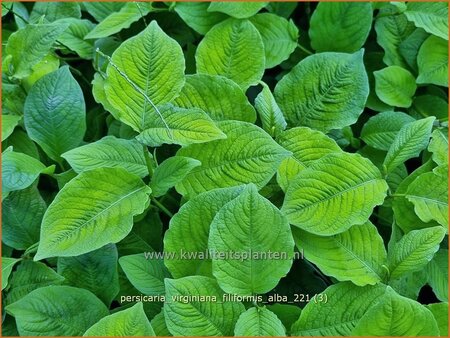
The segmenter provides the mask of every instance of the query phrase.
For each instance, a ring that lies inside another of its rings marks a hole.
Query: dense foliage
[[[170,335],[205,336],[363,335],[368,336],[447,336],[448,324],[448,3],[410,2],[373,3],[163,2],[68,2],[2,3],[3,70],[2,79],[2,335],[93,336]]]

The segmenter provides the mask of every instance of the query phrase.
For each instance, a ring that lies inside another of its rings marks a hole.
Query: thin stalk
[[[147,146],[143,145],[143,150],[144,156],[146,163],[150,179],[153,175],[153,170],[152,161],[149,155],[149,154]]]
[[[153,197],[151,197],[152,202],[162,211],[168,216],[171,218],[173,217],[173,213],[169,211],[166,207],[155,198]]]
[[[309,55],[313,55],[314,53],[303,46],[299,43],[297,43],[297,47],[301,49],[304,52]]]

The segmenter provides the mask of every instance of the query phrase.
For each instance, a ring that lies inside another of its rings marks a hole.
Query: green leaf
[[[185,63],[181,47],[176,41],[168,36],[158,25],[156,21],[152,21],[145,30],[122,43],[115,51],[112,56],[112,63],[110,62],[107,69],[107,77],[105,81],[105,94],[110,103],[116,111],[117,118],[137,131],[143,131],[148,122],[161,118],[153,107],[169,102],[177,96],[184,84],[184,77]],[[129,3],[132,5],[136,7],[136,3]]]
[[[92,30],[83,38],[88,39],[97,39],[107,37],[117,33],[124,29],[129,28],[131,24],[137,21],[149,13],[152,9],[152,4],[143,2],[132,2],[124,4],[120,9],[111,12],[111,14],[106,17]]]
[[[410,68],[417,72],[417,56],[420,48],[423,43],[430,35],[422,29],[418,28],[411,33],[404,41],[402,41],[398,47],[400,53]]]
[[[448,302],[448,249],[440,249],[433,258],[428,264],[426,268],[426,272],[428,283],[432,288],[434,293],[439,300],[443,301]]]
[[[34,83],[44,76],[59,69],[60,65],[60,59],[51,52],[47,55],[36,64],[32,68],[32,73],[27,77],[22,80],[23,87],[28,93],[34,84]],[[23,114],[23,107],[20,113]],[[23,101],[25,104],[25,99]]]
[[[170,278],[170,275],[163,263],[163,259],[145,257],[144,254],[134,254],[136,255],[123,256],[119,259],[119,263],[126,275],[128,279],[135,288],[146,295],[160,295],[164,294],[164,278]]]
[[[413,101],[413,105],[409,109],[408,113],[412,116],[418,119],[431,116],[435,116],[438,120],[442,121],[448,121],[448,104],[446,99],[438,96],[430,95],[422,95],[420,96],[416,96]]]
[[[439,330],[440,332],[440,336],[445,336],[447,335],[449,330],[448,325],[448,302],[444,302],[446,303],[439,303],[429,304],[426,306],[432,313],[438,325]]]
[[[232,336],[235,325],[241,313],[245,311],[244,307],[240,302],[228,301],[222,300],[224,294],[217,284],[215,280],[207,277],[199,276],[191,276],[178,279],[165,279],[166,291],[166,301],[164,305],[164,316],[166,320],[167,327],[172,335],[177,336]],[[186,297],[186,301],[183,300],[176,297]],[[200,300],[201,296],[205,299]]]
[[[12,76],[18,79],[23,79],[32,73],[32,67],[44,58],[48,54],[58,37],[67,29],[67,25],[40,24],[36,25],[29,24],[24,28],[17,31],[9,37],[5,49],[5,55],[11,57],[10,66],[12,69]]]
[[[426,276],[423,270],[404,274],[403,276],[397,279],[393,280],[389,280],[388,285],[392,287],[397,293],[405,297],[416,300],[418,299],[420,292],[423,286],[427,283]]]
[[[366,222],[365,224],[352,226],[350,229],[342,233],[329,237],[323,237],[311,234],[305,231],[293,228],[293,233],[298,249],[303,252],[306,259],[316,265],[325,274],[332,276],[341,281],[350,281],[359,286],[363,286],[369,284],[375,284],[383,280],[386,270],[382,267],[385,263],[387,256],[382,237],[379,234],[376,227],[371,222]]]
[[[83,5],[85,10],[93,17],[94,17],[97,22],[101,22],[103,20],[111,14],[120,10],[125,4],[126,3],[116,2],[84,2]]]
[[[35,290],[25,296],[18,301],[6,307],[6,311],[15,317],[18,331],[21,336],[36,336],[40,335],[51,336],[81,336],[89,327],[108,314],[108,310],[104,304],[90,292],[86,290],[67,286],[47,286]]]
[[[263,13],[253,16],[250,20],[260,33],[264,45],[265,55],[265,68],[273,68],[289,58],[289,57],[296,48],[299,34],[298,28],[295,25],[292,20],[289,21],[282,17],[269,13]]]
[[[215,1],[210,4],[208,8],[208,12],[219,12],[224,13],[232,17],[240,19],[248,18],[254,15],[258,12],[268,4],[268,2],[225,2]]]
[[[178,144],[184,146],[191,144],[208,142],[214,140],[221,139],[226,137],[222,132],[205,112],[196,108],[181,108],[170,105],[166,105],[159,110],[163,119],[158,119],[148,120],[145,124],[141,133],[137,136],[137,140],[142,143],[154,147],[163,144]]]
[[[167,159],[158,166],[155,170],[151,180],[150,187],[152,188],[152,192],[153,196],[158,197],[164,195],[169,189],[173,187],[184,179],[188,173],[196,167],[200,166],[201,162],[197,160],[187,157],[177,156],[175,157],[171,157]]]
[[[406,108],[411,106],[412,102],[412,98],[417,88],[415,81],[415,79],[411,73],[405,69],[398,66],[391,66],[374,72],[375,80],[375,90],[378,97],[385,103],[392,106],[402,107]]]
[[[9,115],[19,115],[19,116],[23,115],[23,108],[26,97],[26,93],[22,87],[18,85],[10,84],[3,82],[2,85],[2,117]],[[3,130],[2,133],[3,136]]]
[[[156,336],[163,336],[167,337],[171,335],[167,327],[164,315],[164,310],[163,310],[155,316],[151,321],[151,325],[154,330]]]
[[[13,268],[16,263],[20,261],[20,259],[6,257],[2,257],[1,259],[2,271],[2,290],[4,290],[8,284],[8,280]]]
[[[361,133],[361,139],[370,146],[376,149],[388,151],[399,131],[405,124],[415,121],[416,120],[409,115],[403,112],[388,111],[379,113],[372,117],[365,123]]]
[[[436,322],[431,312],[426,307],[415,301],[396,294],[392,288],[387,287],[386,293],[377,304],[368,310],[358,323],[350,335],[361,336],[432,336],[439,335],[439,330]],[[397,314],[402,313],[400,321]]]
[[[281,321],[284,327],[287,328],[288,334],[292,325],[299,317],[301,312],[301,308],[295,305],[275,303],[271,305],[267,305],[267,309],[274,313]]]
[[[349,282],[344,282],[335,284],[327,288],[323,293],[327,295],[328,302],[309,302],[302,311],[300,317],[292,326],[291,331],[291,336],[350,336],[354,327],[365,314],[370,307],[377,303],[379,299],[385,292],[386,286],[380,284],[373,286],[358,287]]]
[[[145,160],[142,146],[135,140],[126,140],[117,138],[113,136],[106,136],[100,140],[71,150],[61,155],[77,173],[98,168],[107,167],[112,168],[119,167],[127,170],[127,171],[140,177],[144,177],[148,175],[148,171]]]
[[[26,130],[31,139],[40,145],[47,155],[59,163],[61,154],[78,146],[82,141],[86,130],[85,111],[85,103],[82,91],[79,85],[70,73],[68,65],[54,72],[45,75],[34,84],[27,97],[24,109],[24,119]]]
[[[419,73],[417,80],[417,84],[433,84],[448,87],[448,41],[439,38],[434,36],[429,36],[422,45],[419,51],[417,58]]]
[[[431,141],[428,147],[428,150],[433,153],[432,157],[433,161],[439,165],[445,165],[449,163],[448,152],[448,129],[441,128],[433,131]]]
[[[324,156],[331,153],[337,152],[341,152],[341,148],[337,145],[335,141],[324,134],[306,127],[297,127],[285,131],[278,137],[277,142],[285,149],[292,152],[292,156],[282,161],[282,162],[277,171],[277,181],[285,192],[286,191],[290,183],[299,172]]]
[[[245,91],[250,85],[256,85],[262,77],[265,67],[265,56],[263,41],[258,31],[250,21],[230,18],[214,26],[205,36],[199,44],[196,53],[196,59],[197,71],[199,74],[222,75],[234,81]]]
[[[399,165],[412,158],[419,156],[420,152],[427,146],[431,135],[431,132],[435,117],[430,117],[408,123],[403,126],[394,138],[394,140],[389,149],[383,164],[386,168],[386,171],[389,173]]]
[[[414,24],[408,21],[404,14],[397,15],[391,15],[381,16],[376,19],[374,27],[377,35],[377,42],[383,49],[385,53],[383,60],[386,65],[390,66],[394,65],[407,68],[407,63],[401,54],[399,48],[401,44],[415,29]]]
[[[444,39],[448,40],[448,4],[444,2],[438,2],[420,3],[408,2],[405,14],[409,21],[412,21],[416,27],[423,28],[427,32]]]
[[[131,230],[134,216],[143,212],[148,202],[148,195],[152,191],[138,177],[121,168],[101,168],[81,173],[66,184],[49,206],[42,222],[41,239],[35,260],[56,256],[77,256],[95,250],[109,243],[116,243],[125,237]]]
[[[441,224],[444,228],[448,227],[448,175],[448,166],[445,174],[441,174],[434,172],[425,173],[417,177],[409,186],[406,192],[406,197],[410,202],[414,204],[414,209],[417,215],[422,221],[427,222],[434,220]]]
[[[213,274],[216,278],[221,288],[227,293],[243,295],[251,295],[257,293],[263,294],[271,290],[278,284],[279,280],[287,274],[291,268],[294,251],[294,243],[288,221],[274,205],[268,200],[259,195],[254,185],[248,185],[239,196],[222,207],[212,221],[208,244],[209,250],[213,252],[212,261]],[[235,252],[237,256],[229,256],[229,252]]]
[[[322,53],[310,56],[302,60],[286,75],[279,81],[275,89],[275,98],[286,117],[288,123],[292,126],[307,126],[325,132],[334,129],[339,129],[354,123],[362,112],[369,93],[369,85],[363,62],[363,50],[353,54],[335,53]]]
[[[241,88],[233,81],[223,76],[203,74],[186,75],[186,81],[178,97],[173,101],[175,105],[185,108],[200,108],[205,112],[214,120],[238,120],[255,123],[256,118],[255,110],[248,100]],[[195,4],[193,3],[186,3],[180,2],[179,4]]]
[[[283,114],[271,92],[269,87],[264,82],[260,82],[263,88],[262,90],[255,99],[255,107],[259,114],[260,118],[262,122],[263,129],[272,136],[276,136],[282,132],[286,128],[287,124],[283,115]]]
[[[12,192],[2,201],[2,241],[9,246],[17,250],[24,250],[39,241],[40,226],[44,213],[46,209],[46,205],[35,185],[22,190]]]
[[[375,206],[382,204],[386,195],[387,183],[383,180],[379,171],[369,160],[357,154],[341,153],[332,153],[313,163],[306,169],[302,170],[288,188],[282,209],[283,213],[287,216],[290,223],[304,230],[317,235],[333,235],[343,232],[352,226],[365,223],[371,214]]]
[[[218,211],[226,204],[238,196],[242,190],[242,186],[228,188],[216,189],[206,192],[194,197],[185,204],[179,210],[170,221],[169,228],[165,233],[164,240],[165,264],[175,279],[176,278],[192,275],[203,275],[212,276],[211,271],[211,259],[204,254],[208,249],[208,238],[211,224]],[[183,252],[191,257],[183,258]],[[198,253],[197,257],[189,253]],[[182,247],[178,244],[182,242]]]
[[[119,291],[118,273],[117,266],[117,261],[118,255],[116,247],[112,244],[109,244],[91,252],[75,257],[58,257],[57,266],[57,272],[66,279],[65,284],[85,289],[92,292],[108,306],[109,306]]]
[[[38,178],[40,174],[46,170],[46,167],[39,161],[27,155],[6,150],[2,154],[2,193],[25,189],[31,185]]]
[[[225,14],[216,12],[208,12],[207,10],[210,4],[206,2],[175,2],[173,8],[186,24],[198,33],[204,35],[214,26],[228,17]]]
[[[18,266],[16,270],[12,275],[10,282],[10,288],[8,291],[6,298],[6,304],[11,304],[21,299],[34,290],[43,287],[51,285],[56,285],[61,284],[65,278],[58,274],[51,268],[42,263],[28,260],[23,260]]]
[[[271,178],[282,160],[291,154],[274,142],[268,134],[258,127],[250,123],[235,121],[217,122],[218,127],[227,135],[226,139],[188,146],[179,150],[176,155],[189,157],[199,160],[202,165],[193,169],[180,184],[176,186],[178,192],[190,198],[202,192],[217,188],[235,186],[248,183],[254,183],[258,188],[262,188]]]
[[[405,235],[393,246],[392,250],[390,250],[388,258],[389,263],[390,279],[396,279],[409,272],[419,271],[425,267],[439,249],[439,244],[443,239],[445,235],[445,230],[441,227],[433,227],[425,229],[411,231]]]
[[[309,35],[311,39],[311,46],[318,52],[324,52],[328,51],[353,53],[359,50],[364,44],[369,34],[371,28],[373,12],[372,5],[367,2],[363,3],[343,2],[324,2],[319,4],[314,11],[310,22]]]
[[[79,3],[69,2],[41,2],[34,4],[33,9],[30,15],[30,20],[31,22],[39,20],[43,16],[45,22],[53,22],[59,19],[64,18],[70,17],[77,18],[81,18],[81,11]]]
[[[140,336],[155,336],[155,333],[144,311],[143,304],[144,303],[140,302],[129,308],[112,314],[103,318],[88,329],[83,336],[108,336],[117,337]]]
[[[92,59],[94,56],[94,46],[92,42],[84,40],[84,38],[95,26],[93,23],[85,19],[66,18],[57,21],[58,24],[69,24],[68,29],[59,36],[58,41],[70,50],[74,52],[84,59]]]
[[[240,315],[235,327],[234,334],[236,336],[286,336],[286,331],[282,323],[275,314],[265,307],[260,308],[252,307]]]
[[[3,115],[2,113],[1,120],[1,139],[2,143],[5,140],[13,133],[14,129],[19,123],[22,118],[21,116],[13,115]]]
[[[5,148],[11,147],[18,153],[22,153],[30,156],[34,158],[39,159],[40,157],[37,146],[28,136],[22,129],[16,129],[7,140],[3,143],[2,147]]]

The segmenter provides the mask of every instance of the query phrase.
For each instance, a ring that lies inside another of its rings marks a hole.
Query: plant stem
[[[147,146],[143,145],[143,150],[144,156],[146,163],[150,179],[153,175],[153,170],[152,161],[149,155],[149,154]]]
[[[300,43],[297,43],[297,47],[301,49],[304,52],[309,55],[313,55],[314,53],[301,45]]]
[[[152,195],[151,199],[154,204],[162,211],[168,216],[171,218],[173,217],[173,213],[169,211],[166,207],[155,198]]]

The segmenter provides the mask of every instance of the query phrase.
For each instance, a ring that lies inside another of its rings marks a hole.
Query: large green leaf
[[[397,15],[383,15],[377,18],[375,22],[375,29],[377,36],[377,42],[383,49],[385,53],[383,59],[384,63],[389,66],[395,65],[407,68],[407,63],[401,54],[399,48],[401,44],[415,29],[414,24],[408,21],[404,14]]]
[[[278,65],[287,59],[295,49],[297,46],[297,42],[299,34],[298,28],[295,25],[292,20],[289,21],[282,17],[269,13],[263,13],[253,16],[250,20],[260,33],[264,45],[265,55],[265,68],[272,68]]]
[[[11,304],[19,300],[34,290],[43,287],[51,285],[56,285],[61,284],[65,278],[58,274],[51,268],[42,263],[28,260],[23,260],[18,266],[16,271],[12,275],[10,282],[10,287],[7,294],[6,300],[6,304]]]
[[[29,92],[34,83],[45,75],[55,71],[60,67],[60,59],[54,54],[51,52],[48,54],[36,64],[32,68],[32,73],[27,77],[22,80],[22,84],[24,89]],[[67,34],[64,31],[63,35]]]
[[[297,127],[285,131],[278,137],[277,142],[285,149],[292,152],[292,156],[282,161],[277,172],[277,181],[285,192],[289,184],[300,171],[306,168],[315,161],[330,153],[341,152],[341,149],[333,139],[318,131],[305,127]]]
[[[281,321],[283,325],[286,329],[288,334],[290,333],[290,329],[292,325],[299,317],[301,312],[301,308],[295,305],[279,303],[276,303],[271,305],[267,305],[267,309],[274,313]]]
[[[448,153],[449,149],[448,142],[448,129],[441,128],[433,131],[431,141],[429,145],[428,150],[433,153],[432,157],[433,161],[439,165],[445,165],[449,163],[449,157]]]
[[[371,28],[373,11],[371,3],[365,2],[357,3],[355,2],[320,2],[314,12],[310,22],[309,35],[311,39],[311,46],[318,52],[324,52],[328,51],[352,53],[358,51],[364,44],[369,34]]]
[[[146,295],[159,295],[164,294],[164,279],[171,277],[165,266],[162,259],[145,257],[144,254],[136,254],[134,255],[122,256],[119,260],[120,265],[128,279],[135,288]]]
[[[407,160],[418,156],[423,149],[427,147],[431,134],[431,132],[435,117],[430,117],[405,124],[399,131],[395,137],[389,149],[385,159],[383,165],[388,173],[394,170],[399,165]]]
[[[20,116],[23,115],[23,109],[25,100],[27,95],[25,91],[21,86],[13,84],[6,83],[6,81],[3,81],[2,86],[2,95],[1,99],[2,109],[2,119],[6,114],[11,115],[16,115]],[[6,127],[2,125],[2,129]],[[3,129],[2,134],[3,136]]]
[[[264,130],[272,136],[276,136],[282,132],[287,126],[285,119],[282,112],[274,98],[270,89],[264,82],[261,82],[262,90],[255,99],[255,107],[260,117],[262,124]]]
[[[418,28],[413,31],[410,35],[403,40],[398,47],[399,52],[406,62],[410,68],[417,72],[417,57],[420,48],[423,43],[430,35],[423,30],[424,29]]]
[[[445,336],[449,333],[448,307],[449,309],[448,302],[447,302],[443,303],[438,303],[430,304],[426,306],[432,313],[438,325],[439,330],[440,332],[440,336]]]
[[[40,173],[44,172],[46,168],[44,164],[34,158],[24,154],[11,151],[7,149],[2,154],[2,192],[4,193],[24,189],[28,187],[39,177]]]
[[[221,288],[229,294],[251,295],[257,293],[263,294],[271,290],[278,284],[279,280],[288,273],[292,264],[294,243],[288,221],[274,205],[268,200],[259,195],[254,185],[248,185],[239,196],[221,208],[211,223],[208,245],[209,250],[213,252],[212,261],[213,274],[216,278]],[[229,256],[230,252],[234,252],[237,256]]]
[[[30,187],[22,190],[12,192],[2,201],[2,241],[9,246],[18,250],[24,250],[39,241],[40,226],[44,213],[46,209],[46,205],[35,185]]]
[[[25,336],[36,336],[40,335],[49,336],[81,336],[89,327],[108,314],[108,310],[102,302],[90,292],[86,290],[67,286],[46,286],[35,290],[25,296],[18,301],[6,307],[6,311],[15,317],[19,334]]]
[[[19,123],[22,118],[21,116],[13,115],[3,115],[2,113],[1,120],[1,140],[2,142],[6,139],[13,133],[14,129]]]
[[[97,39],[107,37],[114,34],[119,32],[124,29],[129,28],[131,24],[137,21],[149,13],[152,9],[152,4],[143,2],[131,2],[123,5],[120,9],[111,12],[111,14],[106,17],[91,31],[85,37],[85,39]]]
[[[399,131],[404,125],[415,120],[414,118],[407,114],[402,112],[387,111],[379,113],[372,117],[365,123],[361,133],[361,139],[370,146],[376,149],[388,151],[390,147]]]
[[[417,215],[422,221],[427,222],[434,220],[441,224],[444,228],[448,228],[448,215],[449,211],[448,206],[448,166],[446,172],[431,172],[425,173],[417,177],[409,186],[406,192],[406,197],[410,202],[414,204],[414,208]]]
[[[8,280],[13,268],[16,263],[20,261],[20,259],[15,258],[3,257],[1,258],[2,274],[2,290],[4,290],[8,284]]]
[[[361,286],[378,283],[383,280],[386,271],[383,267],[386,261],[387,256],[382,237],[379,234],[376,227],[372,223],[368,222],[364,224],[352,226],[349,230],[333,236],[325,237],[314,235],[299,229],[293,229],[293,234],[298,248],[303,252],[306,259],[316,265],[323,272],[328,275],[332,276],[341,281],[351,281],[355,284]]]
[[[84,19],[83,20],[72,18],[66,18],[57,21],[58,24],[69,24],[68,28],[59,36],[58,41],[70,50],[74,52],[84,59],[92,59],[94,56],[94,45],[92,41],[88,41],[83,38],[96,26],[88,20]]]
[[[186,81],[179,95],[174,101],[176,105],[186,108],[200,108],[205,112],[214,120],[239,120],[247,122],[255,122],[256,118],[255,109],[250,104],[242,89],[233,81],[223,76],[218,75],[198,74],[186,75]]]
[[[228,15],[239,19],[248,18],[256,14],[260,10],[268,4],[268,2],[225,2],[215,1],[210,4],[208,8],[208,12],[220,12],[224,13]]]
[[[82,91],[79,85],[71,74],[68,65],[54,72],[48,74],[39,79],[32,87],[26,99],[24,110],[24,120],[26,129],[28,134],[32,140],[39,144],[49,157],[56,161],[61,161],[60,156],[61,154],[78,146],[83,139],[86,130],[85,109],[85,103]]]
[[[241,191],[243,187],[230,187],[232,188],[215,189],[201,194],[193,198],[183,205],[170,221],[169,229],[165,233],[164,239],[165,263],[172,275],[176,278],[192,275],[204,275],[211,276],[211,261],[210,257],[205,257],[205,253],[208,249],[208,239],[211,223],[219,210],[227,203],[237,197]],[[182,247],[178,244],[182,242]]]
[[[377,303],[379,299],[385,292],[386,286],[380,284],[373,286],[358,287],[349,282],[332,285],[323,292],[327,296],[328,302],[309,302],[302,311],[300,317],[292,326],[291,331],[291,336],[350,336],[353,329],[371,306]]]
[[[271,178],[282,160],[291,154],[274,142],[268,134],[258,127],[250,123],[235,121],[217,122],[218,127],[227,135],[226,139],[200,144],[195,144],[178,150],[177,155],[189,157],[199,160],[202,165],[193,169],[180,184],[175,187],[182,194],[191,197],[203,192],[217,188],[233,186],[249,183],[254,183],[261,189]]]
[[[434,227],[430,228],[411,231],[402,237],[391,249],[388,256],[390,276],[391,279],[396,279],[407,273],[421,270],[425,267],[439,249],[439,245],[445,235],[445,230],[441,227]]]
[[[427,94],[425,95],[416,96],[413,101],[413,105],[409,109],[408,113],[415,118],[418,119],[431,116],[435,116],[439,120],[443,122],[448,120],[448,104],[446,98],[440,96]]]
[[[353,225],[362,224],[367,221],[375,206],[382,204],[386,195],[387,183],[383,180],[379,171],[369,160],[357,154],[339,153],[332,153],[313,163],[306,169],[302,170],[290,184],[283,204],[282,211],[288,218],[291,224],[295,225],[306,231],[319,235],[332,235],[340,233],[348,229]]]
[[[433,84],[448,87],[448,41],[439,38],[434,36],[429,36],[422,45],[419,51],[417,58],[419,73],[417,80],[417,84]]]
[[[123,168],[132,173],[141,177],[148,176],[148,171],[142,146],[136,140],[129,140],[119,139],[113,136],[106,136],[100,140],[71,150],[63,154],[62,157],[67,160],[76,173],[80,172],[104,167],[114,168],[119,167]]]
[[[210,4],[206,2],[174,2],[174,9],[176,13],[181,17],[186,24],[200,34],[205,35],[213,26],[227,18],[225,14],[217,12],[208,12],[207,10]]]
[[[175,156],[167,159],[158,166],[155,170],[151,179],[150,187],[152,188],[152,192],[153,196],[158,197],[163,195],[171,188],[183,180],[186,175],[193,169],[201,165],[200,161],[191,158],[180,156]]]
[[[143,303],[139,302],[130,308],[112,314],[103,318],[88,329],[82,336],[107,336],[118,337],[141,336],[155,336],[155,333],[144,311]]]
[[[171,335],[167,327],[164,315],[164,310],[163,310],[155,316],[150,322],[156,336],[162,336],[166,337],[171,336]]]
[[[34,4],[33,9],[30,15],[30,22],[37,21],[42,16],[45,22],[52,22],[57,20],[63,18],[71,17],[80,19],[81,15],[80,3],[70,2],[38,2]]]
[[[426,31],[441,38],[448,40],[448,3],[444,2],[434,2],[422,3],[408,2],[407,6],[407,10],[405,13],[406,17],[418,27],[422,28]]]
[[[184,84],[184,74],[185,64],[182,50],[179,44],[165,33],[158,25],[156,21],[152,21],[145,30],[122,43],[115,51],[112,56],[112,63],[110,62],[107,69],[107,77],[105,83],[105,93],[108,100],[116,111],[115,117],[139,131],[144,130],[148,122],[161,118],[154,107],[168,102],[177,96]],[[135,2],[128,5],[136,6]]]
[[[230,18],[214,26],[205,36],[198,46],[196,53],[196,58],[197,72],[201,74],[222,75],[234,81],[245,91],[250,85],[256,85],[262,77],[265,67],[265,55],[263,41],[258,31],[250,21]]]
[[[411,106],[412,102],[412,98],[417,88],[413,75],[407,70],[398,66],[391,66],[374,72],[375,80],[375,90],[378,97],[388,105],[407,108]]]
[[[58,257],[57,266],[57,272],[65,278],[65,284],[76,287],[82,288],[92,292],[108,306],[110,305],[112,301],[119,291],[117,263],[117,259],[118,255],[116,247],[112,244],[108,244],[101,248],[79,256],[73,257]]]
[[[201,276],[190,276],[178,279],[165,279],[167,300],[164,305],[164,316],[166,320],[167,327],[173,336],[232,336],[234,328],[239,316],[245,309],[241,302],[236,302],[223,300],[224,293],[219,287],[214,279]],[[182,301],[183,297],[186,297],[186,301]]]
[[[426,272],[428,283],[432,288],[434,293],[439,300],[448,302],[448,253],[449,253],[447,249],[440,249],[433,258],[428,264],[426,268]]]
[[[436,321],[431,312],[426,307],[415,301],[398,295],[392,288],[387,287],[386,293],[377,304],[370,308],[358,323],[350,335],[361,336],[432,336],[439,335],[439,331]],[[401,313],[401,318],[397,315]]]
[[[8,39],[5,49],[6,58],[11,58],[9,62],[9,69],[5,69],[6,71],[11,73],[15,78],[22,79],[26,77],[32,73],[32,67],[44,58],[48,54],[56,40],[68,26],[66,25],[43,24],[35,25],[30,24],[12,34]]]
[[[240,315],[236,324],[234,332],[234,336],[286,336],[286,330],[280,320],[275,314],[265,307],[252,307]]]
[[[148,202],[148,195],[152,190],[142,182],[139,177],[132,174],[121,168],[99,168],[79,174],[65,185],[55,198],[44,216],[41,231],[41,239],[38,251],[34,259],[38,260],[54,256],[75,256],[95,250],[109,243],[116,243],[125,237],[131,230],[133,223],[133,217],[143,212]]]
[[[275,89],[275,98],[285,115],[288,122],[291,126],[306,126],[326,132],[332,129],[338,129],[356,122],[363,109],[369,93],[369,85],[363,62],[363,50],[353,54],[335,53],[322,53],[310,56],[304,59],[279,81]]]
[[[201,143],[224,138],[226,137],[207,114],[202,110],[195,108],[181,108],[170,105],[167,105],[158,110],[163,118],[147,120],[143,127],[143,131],[137,136],[137,140],[144,144],[152,146],[158,146],[162,144],[178,144],[184,146],[191,144]]]

